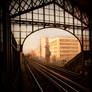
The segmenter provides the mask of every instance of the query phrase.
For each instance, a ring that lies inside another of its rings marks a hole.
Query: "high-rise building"
[[[80,43],[79,42],[76,38],[72,37],[58,37],[54,38],[41,38],[40,41],[40,46],[39,51],[41,52],[38,53],[38,57],[40,53],[40,57],[45,58],[43,59],[48,59],[46,60],[47,62],[50,58],[50,62],[68,61],[72,59],[74,57],[79,53],[80,53],[81,49]]]
[[[50,57],[52,62],[55,61],[68,61],[72,59],[74,57],[79,53],[80,53],[81,49],[80,43],[79,42],[76,38],[72,37],[55,37],[57,38],[50,39],[49,42],[50,49],[51,53],[51,57]]]
[[[48,63],[50,60],[50,54],[49,45],[49,41],[47,40],[50,40],[46,37],[47,38],[41,38],[40,41],[40,57],[44,58]]]

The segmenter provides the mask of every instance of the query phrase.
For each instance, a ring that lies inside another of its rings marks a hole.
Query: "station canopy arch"
[[[73,5],[69,2],[69,0],[51,0],[47,0],[47,2],[44,2],[44,0],[26,0],[29,2],[27,2],[24,0],[19,3],[19,2],[15,0],[16,1],[15,4],[17,8],[15,10],[15,6],[13,6],[14,3],[11,4],[10,9],[11,15],[10,13],[11,21],[11,29],[14,36],[17,42],[17,43],[22,45],[23,41],[30,33],[34,33],[36,31],[41,29],[50,27],[53,28],[59,28],[70,31],[73,34],[78,38],[83,46],[84,51],[85,50],[89,50],[89,37],[88,24],[88,19],[85,13],[81,14],[81,13],[78,7]],[[20,5],[20,8],[17,6]],[[31,4],[32,6],[29,5],[31,3]],[[15,12],[13,11],[14,9],[15,11]],[[11,9],[14,8],[13,10]]]

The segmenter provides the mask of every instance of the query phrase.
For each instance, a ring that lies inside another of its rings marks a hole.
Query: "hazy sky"
[[[51,38],[63,36],[64,37],[73,37],[73,35],[61,29],[53,28],[46,28],[48,29],[43,29],[34,33],[29,36],[28,37],[25,41],[23,47],[23,53],[26,54],[30,52],[30,51],[38,48],[40,44],[40,38],[43,37],[47,37]]]

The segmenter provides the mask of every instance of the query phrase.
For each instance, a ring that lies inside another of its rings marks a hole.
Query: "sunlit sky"
[[[28,37],[25,41],[23,47],[23,52],[24,54],[28,54],[31,50],[35,50],[35,49],[39,48],[40,44],[40,38],[43,37],[47,37],[51,38],[58,37],[75,37],[73,35],[66,31],[61,29],[53,28],[45,28],[47,29],[43,29],[38,31],[34,33],[29,36]]]

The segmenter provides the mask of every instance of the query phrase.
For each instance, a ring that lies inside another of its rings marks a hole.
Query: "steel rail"
[[[79,92],[78,90],[71,86],[67,83],[60,79],[58,77],[51,73],[51,72],[48,71],[47,69],[43,69],[43,67],[39,67],[41,71],[42,72],[43,71],[43,75],[45,73],[48,74],[46,76],[48,75],[48,76],[52,76],[50,78],[53,79],[54,81],[57,80],[67,86],[68,88],[71,88],[73,92],[74,91],[74,92]],[[52,77],[54,77],[52,78]],[[58,83],[60,85],[60,84]],[[68,92],[70,92],[68,91]],[[46,71],[47,70],[47,71]],[[54,78],[54,79],[53,78]]]
[[[30,67],[28,63],[26,63],[27,67],[29,71],[33,77],[40,90],[40,92],[43,92],[43,90],[36,78],[32,71],[31,71]]]
[[[38,65],[43,68],[54,75],[58,76],[59,78],[63,78],[65,80],[69,82],[82,89],[86,91],[87,92],[89,92],[89,90],[81,85],[75,82],[68,78],[61,75],[57,73],[52,70],[50,70],[46,67],[40,64]],[[33,63],[35,63],[34,61]],[[38,63],[37,62],[37,64],[38,64]]]
[[[53,79],[46,74],[40,69],[38,69],[38,68],[33,66],[35,69],[41,73],[51,81],[59,88],[59,90],[63,90],[64,92],[68,92],[68,90],[67,90],[58,83]],[[60,88],[61,88],[62,89],[60,89]]]

